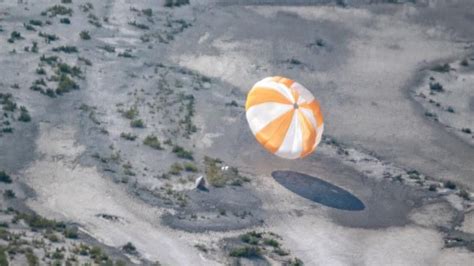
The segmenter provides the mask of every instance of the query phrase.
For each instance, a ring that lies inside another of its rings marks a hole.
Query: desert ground
[[[474,2],[467,0],[157,0],[0,0],[0,191],[0,265],[471,265],[474,260],[474,24]],[[325,132],[316,152],[300,160],[285,160],[265,151],[256,141],[247,124],[244,106],[247,92],[261,78],[278,75],[287,76],[306,86],[320,102],[325,120]],[[206,189],[196,189],[195,180],[202,175],[206,180]]]

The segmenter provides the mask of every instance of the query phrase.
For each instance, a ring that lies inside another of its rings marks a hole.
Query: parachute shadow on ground
[[[271,176],[280,184],[289,190],[299,195],[300,196],[328,207],[336,208],[341,210],[356,211],[364,210],[365,206],[363,202],[355,196],[346,190],[315,177],[301,173],[290,171],[274,171]]]

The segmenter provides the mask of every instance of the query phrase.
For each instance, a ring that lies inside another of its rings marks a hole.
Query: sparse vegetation
[[[153,135],[149,135],[144,139],[143,144],[150,147],[154,149],[160,150],[163,149],[160,142],[157,137],[158,136]]]
[[[456,184],[454,182],[447,180],[449,181],[444,182],[444,187],[452,190],[456,189]]]
[[[68,92],[72,90],[76,90],[79,89],[79,86],[71,79],[65,74],[61,74],[61,77],[60,75],[58,86],[55,92],[60,95],[61,94]]]
[[[442,73],[449,72],[451,69],[450,65],[446,63],[446,64],[439,65],[435,66],[430,69],[431,71],[438,72]]]
[[[60,21],[60,23],[65,24],[70,24],[71,22],[69,18],[61,18]]]
[[[42,15],[47,16],[45,15],[49,15],[49,17],[54,17],[58,15],[67,16],[65,15],[72,16],[73,12],[73,10],[62,5],[55,5],[42,12]]]
[[[20,115],[18,119],[20,121],[25,122],[29,122],[31,121],[31,117],[27,109],[25,108],[27,107],[21,106],[20,109]]]
[[[134,106],[132,107],[131,107],[127,110],[122,112],[122,116],[128,119],[134,119],[138,116],[139,112],[137,108]]]
[[[178,158],[186,159],[191,160],[193,160],[193,153],[190,151],[188,151],[182,147],[178,145],[175,145],[172,150],[172,152],[176,154]]]
[[[88,31],[81,31],[80,34],[80,38],[83,40],[90,40],[91,38],[91,37]]]
[[[176,162],[171,165],[169,170],[168,173],[174,175],[179,175],[183,170],[183,168],[181,164]]]
[[[178,7],[183,5],[187,5],[189,4],[189,0],[165,0],[164,6],[167,7]]]
[[[145,126],[145,125],[142,119],[134,119],[136,120],[132,120],[130,123],[130,126],[134,128],[144,128]]]
[[[130,25],[135,27],[139,29],[146,30],[150,29],[148,28],[150,27],[144,24],[138,23],[136,21],[132,21],[128,23]]]
[[[120,135],[121,138],[131,141],[134,141],[137,137],[137,136],[131,133],[126,133],[122,132]]]
[[[190,162],[186,162],[183,164],[185,171],[190,172],[197,172],[198,170],[195,164],[194,164]]]
[[[246,182],[250,182],[250,179],[239,174],[238,168],[223,165],[222,161],[205,156],[204,160],[205,164],[205,171],[208,182],[212,185],[216,187],[222,187],[226,185],[230,185],[239,186]]]
[[[10,176],[4,171],[0,171],[0,182],[6,183],[8,184],[12,183],[12,180]]]
[[[74,53],[78,53],[78,51],[77,47],[73,46],[58,46],[60,47],[56,47],[52,49],[55,52]]]
[[[229,255],[233,257],[244,257],[248,258],[255,257],[259,257],[261,254],[261,249],[257,247],[253,246],[240,246],[235,248],[230,251]]]
[[[431,91],[434,92],[444,92],[443,86],[439,83],[437,82],[435,83],[430,83],[430,85],[429,86]]]
[[[7,41],[10,43],[13,43],[18,40],[22,40],[24,39],[21,34],[22,33],[16,32],[18,31],[13,31],[12,33],[11,31],[10,37]]]

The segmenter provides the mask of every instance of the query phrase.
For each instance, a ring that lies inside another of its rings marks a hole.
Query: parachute
[[[257,140],[265,149],[274,154],[283,158],[290,159],[302,158],[312,153],[320,142],[324,127],[323,118],[319,103],[315,98],[310,91],[300,84],[285,77],[276,76],[274,77],[268,77],[256,83],[249,92],[246,101],[246,117],[251,130]]]

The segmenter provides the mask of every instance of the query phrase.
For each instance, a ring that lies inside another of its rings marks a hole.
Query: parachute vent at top
[[[323,118],[319,103],[308,89],[295,81],[282,77],[276,76],[274,77],[268,77],[256,83],[248,94],[246,104],[246,117],[252,132],[255,136],[257,140],[265,149],[278,156],[289,159],[295,159],[304,157],[310,154],[315,150],[321,139],[324,127]]]

